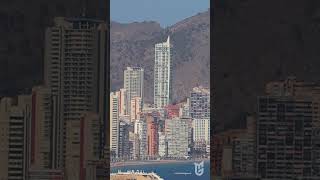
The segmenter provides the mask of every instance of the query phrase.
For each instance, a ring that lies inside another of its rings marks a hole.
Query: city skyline
[[[128,66],[123,69],[124,79],[122,88],[110,93],[110,128],[111,134],[110,141],[112,142],[111,147],[111,161],[115,163],[124,161],[136,161],[140,160],[171,159],[187,159],[192,156],[199,157],[207,157],[210,151],[210,113],[207,112],[210,108],[210,91],[202,86],[196,87],[189,93],[187,100],[175,105],[171,103],[171,83],[174,78],[171,68],[173,59],[170,52],[174,49],[170,42],[170,36],[168,36],[166,41],[157,43],[149,48],[154,48],[154,82],[144,82],[144,69],[136,66],[132,67]],[[143,98],[144,85],[154,84],[154,102],[150,104],[146,103]],[[124,150],[124,142],[127,142],[128,146]]]
[[[144,81],[146,69],[128,66],[123,72],[123,87],[114,92],[109,92],[110,84],[110,77],[108,73],[110,69],[109,34],[110,30],[106,21],[100,17],[103,13],[91,13],[86,9],[89,4],[85,1],[81,4],[82,8],[78,16],[63,16],[64,6],[55,6],[61,13],[53,17],[45,16],[46,22],[41,21],[42,25],[36,28],[42,28],[43,43],[39,49],[42,59],[42,81],[32,84],[29,89],[7,97],[1,97],[0,102],[1,145],[0,152],[0,178],[9,180],[20,179],[32,180],[41,179],[61,179],[94,180],[108,177],[110,173],[110,167],[115,163],[126,161],[132,161],[137,163],[141,161],[158,161],[165,162],[169,160],[177,161],[198,160],[209,160],[210,146],[208,134],[210,130],[208,125],[202,126],[202,122],[208,123],[208,120],[199,120],[199,126],[195,126],[189,112],[190,100],[173,104],[172,95],[173,73],[170,34],[166,40],[152,44],[149,49],[155,52],[154,61],[155,81]],[[155,87],[154,98],[156,109],[151,103],[145,103],[144,84],[151,84]],[[12,18],[12,24],[24,22],[24,15]],[[41,10],[48,11],[47,5],[41,5]],[[15,31],[23,31],[24,27],[15,27]],[[205,103],[199,107],[207,107],[206,102],[198,102]],[[209,97],[209,92],[200,96]],[[198,134],[193,136],[193,127]],[[27,49],[23,52],[33,53]]]

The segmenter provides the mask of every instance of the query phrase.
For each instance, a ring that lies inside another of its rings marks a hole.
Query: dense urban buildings
[[[195,87],[184,101],[174,104],[170,103],[172,78],[171,66],[172,63],[170,37],[166,41],[155,45],[154,88],[154,104],[147,104],[143,98],[144,80],[144,69],[137,67],[127,67],[124,70],[124,87],[116,91],[111,93],[110,98],[110,145],[112,156],[112,162],[118,162],[130,160],[181,159],[208,157],[210,152],[210,94],[209,89],[201,86]],[[191,117],[191,108],[193,111],[194,118]]]
[[[89,180],[110,175],[106,166],[108,156],[112,162],[135,160],[185,159],[197,157],[208,157],[210,122],[205,111],[197,111],[199,119],[190,117],[191,93],[184,101],[174,104],[170,103],[172,78],[171,67],[171,46],[169,36],[166,42],[155,45],[157,54],[155,58],[159,66],[155,66],[155,70],[158,75],[154,83],[157,89],[155,95],[155,104],[148,104],[144,102],[143,94],[144,84],[144,69],[135,67],[127,67],[124,71],[124,87],[114,92],[107,92],[107,59],[108,55],[106,51],[108,38],[107,29],[105,22],[83,17],[74,18],[56,17],[53,26],[47,28],[45,36],[44,67],[44,84],[36,86],[21,95],[14,97],[2,97],[0,103],[0,122],[1,126],[0,139],[0,179],[12,180],[21,179],[70,179]],[[195,145],[197,141],[204,142],[205,148],[204,152],[198,152]],[[199,107],[207,107],[207,101],[198,101]]]
[[[170,43],[170,37],[168,37],[166,42],[156,44],[155,47],[155,54],[154,75],[154,104],[155,108],[162,108],[170,103],[172,94],[172,89],[171,91],[172,85],[172,56],[171,49],[172,47]]]
[[[212,168],[213,176],[218,178],[239,179],[299,179],[312,180],[320,178],[319,170],[320,164],[319,158],[320,150],[319,132],[320,128],[319,117],[320,91],[320,87],[319,83],[299,81],[294,77],[289,77],[282,81],[277,81],[266,83],[265,95],[257,97],[257,112],[252,114],[247,114],[247,125],[246,129],[232,130],[214,135],[213,139],[211,143],[212,149]]]
[[[294,78],[290,77],[284,81],[274,82],[269,83],[266,90],[267,96],[262,96],[258,98],[258,110],[257,133],[257,167],[258,173],[262,178],[281,179],[285,179],[298,178],[303,179],[320,178],[319,170],[320,164],[319,156],[320,152],[319,145],[320,145],[318,133],[320,129],[319,116],[320,90],[320,86],[314,83],[299,82]]]

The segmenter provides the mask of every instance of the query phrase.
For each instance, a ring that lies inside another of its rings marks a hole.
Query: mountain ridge
[[[153,86],[154,44],[164,42],[169,34],[173,45],[173,86],[173,102],[179,101],[185,98],[194,86],[202,85],[209,87],[210,75],[210,64],[209,60],[210,50],[210,14],[208,10],[185,19],[173,25],[163,29],[158,22],[151,21],[128,23],[124,24],[111,21],[111,46],[111,67],[110,71],[111,75],[111,90],[115,91],[123,86],[123,71],[126,66],[139,66],[144,68],[145,72],[145,96],[147,102],[153,102]]]

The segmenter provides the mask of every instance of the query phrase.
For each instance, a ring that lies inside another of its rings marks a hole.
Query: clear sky
[[[111,20],[122,23],[138,22],[147,21],[156,21],[160,23],[162,27],[166,27],[174,24],[179,21],[196,14],[204,11],[208,10],[210,6],[210,0],[111,0],[110,2]]]

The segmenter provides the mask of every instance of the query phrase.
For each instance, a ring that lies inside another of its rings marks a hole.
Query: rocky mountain
[[[165,41],[170,34],[171,43],[173,44],[173,97],[174,101],[179,101],[186,97],[194,86],[200,85],[209,86],[210,76],[210,30],[210,13],[207,11],[181,21],[169,27],[165,28],[160,27],[159,23],[155,22],[137,22],[126,24],[122,24],[115,22],[111,23],[110,45],[111,49],[111,67],[110,71],[111,75],[111,88],[113,91],[123,87],[123,70],[128,66],[139,66],[144,68],[145,72],[145,93],[146,101],[153,102],[153,80],[154,58],[154,44]]]
[[[308,0],[304,1],[296,0],[267,1],[245,0],[219,0],[214,2],[214,26],[212,34],[214,50],[213,55],[214,77],[214,101],[215,115],[218,123],[225,129],[244,125],[244,118],[246,113],[253,113],[257,104],[257,95],[263,95],[265,84],[269,81],[282,79],[287,76],[294,75],[300,80],[313,81],[320,81],[320,75],[320,1],[316,0]]]

